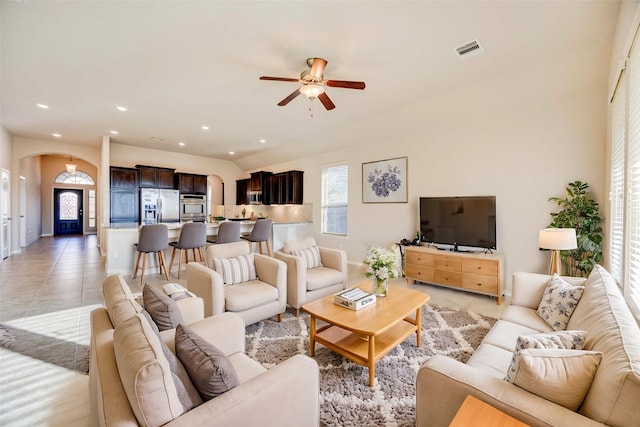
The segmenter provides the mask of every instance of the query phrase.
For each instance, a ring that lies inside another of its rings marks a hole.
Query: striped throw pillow
[[[315,245],[308,248],[297,250],[293,250],[291,253],[292,255],[300,257],[304,259],[307,265],[307,269],[311,269],[315,268],[322,267],[318,245]]]
[[[214,268],[218,273],[222,275],[225,286],[235,284],[257,279],[254,261],[254,253],[249,253],[251,254],[242,255],[232,258],[214,258]]]

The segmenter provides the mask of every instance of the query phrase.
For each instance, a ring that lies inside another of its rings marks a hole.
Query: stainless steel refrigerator
[[[140,191],[141,223],[148,224],[163,222],[179,222],[179,190],[142,188]]]

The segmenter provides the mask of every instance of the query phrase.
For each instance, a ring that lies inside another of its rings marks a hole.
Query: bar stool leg
[[[175,256],[176,248],[177,247],[173,247],[172,253],[170,261],[169,270],[169,274],[172,270],[172,268]]]
[[[269,240],[266,240],[267,252],[270,257],[272,257],[272,252],[270,247]]]
[[[141,276],[141,284],[145,285],[144,284],[144,276],[146,267],[147,253],[145,252],[143,256],[143,260]]]
[[[142,253],[143,252],[138,252],[135,269],[134,268],[134,273],[133,278],[136,278],[137,276],[138,271],[140,266],[139,267],[140,260]]]
[[[163,250],[162,252],[161,250],[159,253],[160,264],[161,266],[160,273],[162,273],[162,269],[164,269],[165,276],[167,281],[169,280],[169,273],[167,270],[164,254]]]

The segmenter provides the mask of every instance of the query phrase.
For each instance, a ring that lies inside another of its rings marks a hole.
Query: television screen
[[[438,244],[478,247],[492,249],[496,249],[496,203],[495,196],[472,196],[468,197],[420,197],[420,231],[423,241]]]

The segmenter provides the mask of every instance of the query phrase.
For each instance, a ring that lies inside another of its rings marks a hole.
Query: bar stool
[[[204,260],[201,248],[206,244],[206,225],[202,222],[183,223],[178,242],[170,242],[169,246],[173,247],[169,269],[171,271],[177,249],[179,252],[179,266],[177,278],[180,279],[180,272],[182,268],[182,251],[185,250],[185,260],[187,265],[189,261],[189,254],[188,250],[191,249],[193,254],[193,260],[197,262],[196,248],[200,261]]]
[[[147,253],[155,253],[157,256],[157,264],[160,270],[160,275],[163,270],[168,281],[169,277],[164,256],[163,250],[168,247],[168,227],[164,224],[151,224],[142,226],[140,230],[138,242],[135,246],[138,253],[133,277],[136,278],[139,269],[142,268],[141,279],[141,284],[144,284],[144,276],[146,267]],[[140,259],[142,256],[142,266],[140,266]]]
[[[242,239],[249,240],[250,250],[251,252],[253,249],[253,243],[255,242],[259,244],[259,251],[262,255],[262,243],[266,242],[268,256],[272,256],[271,250],[269,242],[269,238],[271,233],[272,219],[260,219],[255,222],[252,230],[248,236],[242,236]]]
[[[217,235],[215,240],[207,240],[207,243],[218,244],[236,242],[241,240],[241,226],[240,222],[226,221],[228,222],[223,222],[219,225]]]

